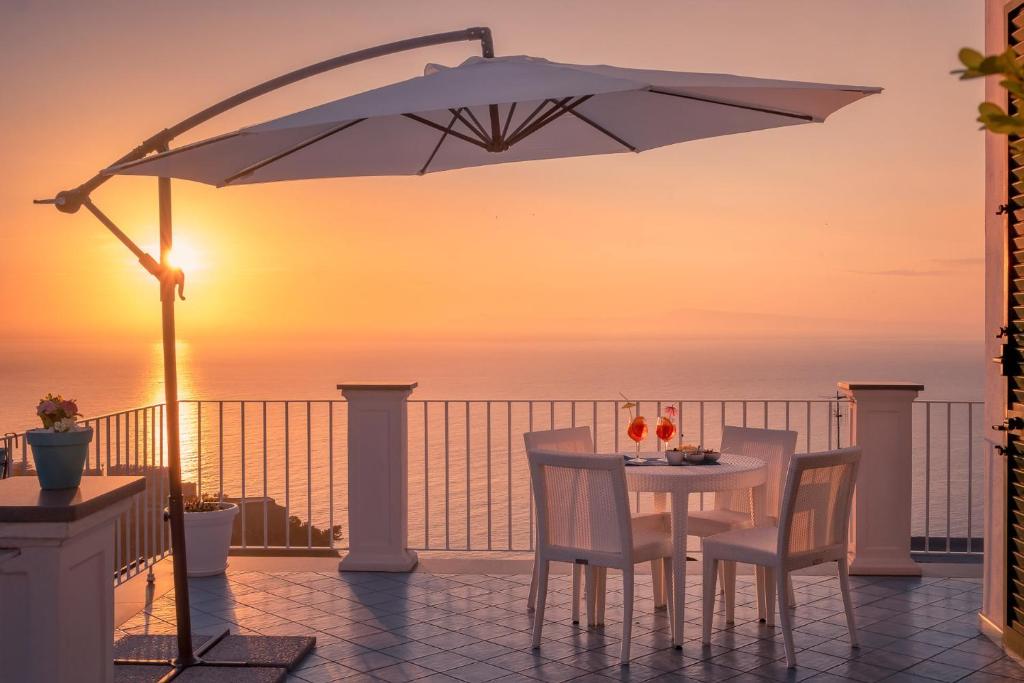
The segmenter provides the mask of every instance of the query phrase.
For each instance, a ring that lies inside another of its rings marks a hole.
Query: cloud
[[[948,275],[982,266],[985,258],[979,257],[966,257],[964,258],[934,258],[927,261],[932,267],[915,267],[875,270],[849,270],[848,272],[863,275],[898,277],[932,277]]]

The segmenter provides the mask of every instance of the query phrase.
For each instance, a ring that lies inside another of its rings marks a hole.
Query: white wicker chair
[[[538,596],[534,618],[533,647],[539,648],[542,635],[550,562],[568,562],[578,566],[620,569],[623,576],[623,628],[620,663],[627,666],[629,660],[634,594],[634,564],[655,560],[663,563],[668,592],[671,597],[671,560],[673,549],[670,525],[661,516],[633,518],[630,513],[623,459],[621,455],[576,454],[530,450],[528,456],[537,517],[537,534]]]
[[[847,551],[850,515],[861,450],[855,447],[817,453],[795,455],[791,460],[781,507],[779,526],[732,530],[704,539],[703,632],[702,642],[710,644],[717,575],[720,562],[743,562],[757,565],[765,569],[767,622],[773,624],[774,600],[777,591],[788,666],[793,669],[796,665],[791,620],[785,593],[791,571],[827,562],[837,562],[840,585],[852,647],[858,647],[853,611],[849,591]]]
[[[593,453],[595,449],[590,427],[583,426],[523,433],[526,450],[541,450],[555,452],[584,453]],[[598,588],[598,581],[603,585],[604,579],[603,572],[595,576],[594,571],[588,570],[586,574],[588,609],[588,626],[597,625],[603,612],[595,603],[604,599],[604,591]],[[661,562],[651,561],[651,571],[655,594],[655,608],[662,607],[667,603]],[[581,568],[576,565],[573,569],[573,623],[579,623],[579,589]],[[537,591],[537,564],[536,560],[531,580],[527,608],[531,612],[535,607]],[[663,517],[666,524],[670,524],[669,513],[639,513],[634,517]],[[661,523],[651,520],[652,524]]]
[[[796,431],[724,426],[722,435],[721,452],[751,456],[765,460],[769,471],[766,487],[766,508],[768,521],[773,525],[777,523],[782,491],[790,460],[794,454],[798,435]],[[690,511],[688,518],[687,534],[703,538],[734,529],[750,528],[752,524],[750,490],[715,493],[715,506],[712,510]],[[727,623],[733,623],[735,610],[736,562],[723,562],[721,570],[722,591],[725,597]],[[791,586],[786,591],[788,605],[794,606],[795,602]],[[762,600],[761,580],[759,575],[759,600]],[[762,613],[764,606],[760,605]]]

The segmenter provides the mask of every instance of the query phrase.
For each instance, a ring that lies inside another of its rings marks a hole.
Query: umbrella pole
[[[187,667],[198,662],[193,649],[191,630],[190,609],[187,574],[180,458],[180,431],[176,357],[175,308],[175,294],[173,286],[168,286],[161,281],[162,332],[165,396],[167,419],[169,497],[168,502],[175,597],[178,656],[174,663],[181,667]],[[158,178],[159,202],[160,264],[166,269],[170,269],[169,255],[173,242],[172,232],[171,187],[169,178]]]

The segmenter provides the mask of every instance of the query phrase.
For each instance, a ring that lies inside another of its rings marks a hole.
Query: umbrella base
[[[216,636],[193,634],[193,641],[199,645],[196,651],[197,663],[186,667],[175,666],[177,640],[175,635],[144,635],[126,636],[115,643],[115,680],[119,683],[165,683],[172,680],[181,682],[234,681],[241,683],[275,683],[285,680],[287,672],[295,667],[315,646],[315,638],[304,636],[251,636],[231,635],[226,631]]]

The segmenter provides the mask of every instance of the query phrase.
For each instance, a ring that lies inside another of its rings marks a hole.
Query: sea
[[[250,340],[183,340],[178,345],[184,476],[206,490],[233,496],[267,496],[319,529],[343,523],[347,502],[345,467],[338,459],[344,451],[344,411],[323,401],[341,398],[337,384],[353,381],[417,382],[410,411],[410,536],[415,546],[443,549],[504,549],[529,544],[529,487],[521,449],[522,430],[593,423],[601,449],[627,450],[632,444],[618,435],[626,420],[612,401],[639,400],[643,411],[657,415],[658,401],[683,407],[680,423],[687,441],[713,441],[722,424],[781,427],[785,421],[802,433],[800,451],[844,443],[849,407],[827,403],[836,396],[836,382],[847,380],[913,381],[926,386],[920,398],[937,403],[915,409],[914,535],[979,537],[982,510],[981,409],[969,403],[983,400],[984,352],[982,342],[867,338],[763,338],[710,337],[648,340],[486,340],[269,343]],[[50,391],[76,400],[87,418],[163,402],[163,365],[159,341],[120,341],[0,340],[0,431],[18,432],[35,426],[34,407]],[[127,419],[107,428],[124,442],[124,456],[148,446],[131,445],[130,431],[138,427]],[[786,405],[783,401],[815,401],[813,415],[804,403]],[[164,451],[153,436],[152,457]]]

